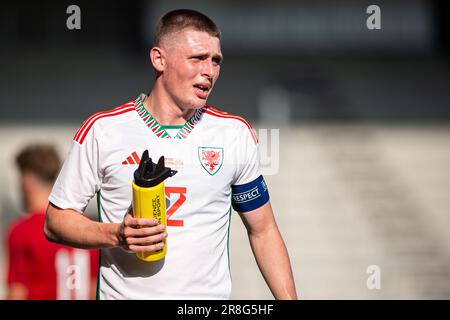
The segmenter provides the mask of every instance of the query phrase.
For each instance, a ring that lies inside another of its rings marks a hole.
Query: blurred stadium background
[[[0,235],[2,240],[10,222],[21,214],[22,207],[13,159],[16,152],[28,142],[51,142],[58,146],[62,156],[66,155],[72,136],[82,121],[92,113],[119,105],[150,89],[153,82],[153,72],[147,57],[156,20],[166,11],[177,8],[197,9],[209,15],[223,30],[222,48],[225,58],[220,78],[208,103],[218,108],[248,118],[255,128],[279,129],[279,154],[272,154],[265,164],[279,160],[279,170],[267,178],[277,219],[291,256],[298,292],[305,299],[450,299],[450,105],[449,26],[450,6],[448,1],[403,0],[395,1],[266,1],[262,2],[162,1],[82,1],[3,2],[0,14],[0,186]],[[234,299],[272,299],[254,261],[243,225],[236,213],[232,220],[230,255]],[[71,3],[81,7],[81,30],[68,30],[66,9]],[[366,8],[374,3],[381,8],[381,30],[368,30]],[[367,287],[368,269],[373,264],[381,270],[381,289],[371,290]],[[5,274],[5,250],[0,248],[0,273]],[[0,296],[5,295],[4,281],[0,281]],[[88,211],[95,218],[96,208],[93,204]]]

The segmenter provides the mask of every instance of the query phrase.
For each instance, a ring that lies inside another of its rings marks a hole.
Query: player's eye
[[[200,61],[205,59],[205,57],[200,55],[198,56],[194,56],[190,58],[194,60],[196,61]]]

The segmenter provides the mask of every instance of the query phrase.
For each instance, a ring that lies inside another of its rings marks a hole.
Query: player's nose
[[[210,79],[212,79],[214,75],[214,68],[213,63],[211,59],[206,59],[203,61],[202,68],[202,74],[203,76],[207,76]]]

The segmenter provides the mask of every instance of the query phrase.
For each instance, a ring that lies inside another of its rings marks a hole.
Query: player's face
[[[205,32],[188,29],[182,31],[173,38],[174,43],[166,50],[167,54],[166,64],[163,73],[163,83],[167,92],[178,106],[183,109],[195,109],[203,107],[206,103],[208,97],[219,75],[222,58],[219,39],[210,35]]]

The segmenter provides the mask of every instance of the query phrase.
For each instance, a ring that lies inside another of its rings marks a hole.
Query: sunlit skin
[[[196,109],[205,106],[208,97],[211,92],[220,72],[220,66],[223,59],[220,46],[220,40],[216,37],[212,36],[205,32],[187,28],[163,38],[159,45],[152,48],[150,52],[150,58],[156,73],[156,80],[152,91],[144,103],[146,108],[158,122],[164,125],[182,125],[192,116]]]

